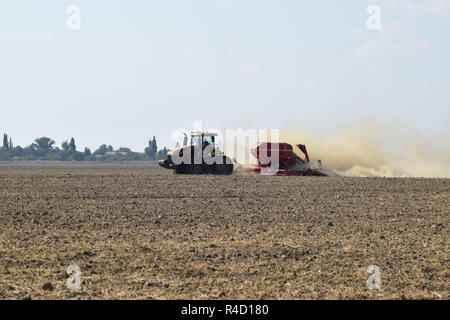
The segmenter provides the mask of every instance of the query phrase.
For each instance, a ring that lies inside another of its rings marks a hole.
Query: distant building
[[[105,155],[107,156],[120,155],[124,155],[124,156],[128,154],[128,152],[124,152],[115,151],[111,152],[106,152]]]

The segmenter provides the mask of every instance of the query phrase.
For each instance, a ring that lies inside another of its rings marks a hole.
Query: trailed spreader
[[[305,145],[301,144],[296,145],[299,150],[303,153],[304,157],[303,159],[294,152],[292,145],[285,143],[266,143],[268,142],[259,144],[256,148],[250,150],[255,158],[256,158],[257,162],[256,166],[252,169],[253,171],[261,174],[287,176],[328,176],[323,170],[321,161],[318,160],[318,168],[313,168],[310,163],[310,159]],[[273,162],[279,162],[277,164]]]

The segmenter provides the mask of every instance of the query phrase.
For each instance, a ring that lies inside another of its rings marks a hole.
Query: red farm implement
[[[297,155],[294,151],[292,145],[285,143],[266,143],[268,142],[259,144],[256,148],[251,150],[252,154],[256,158],[257,162],[256,166],[252,169],[253,171],[261,174],[285,176],[327,176],[321,167],[321,162],[319,159],[317,168],[313,168],[311,165],[309,156],[305,145],[301,144],[296,145],[298,149],[302,152],[304,156],[303,158]],[[278,166],[275,162],[278,162]]]

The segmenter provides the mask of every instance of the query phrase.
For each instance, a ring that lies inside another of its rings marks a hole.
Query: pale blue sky
[[[106,0],[38,0],[5,0],[0,3],[0,129],[13,137],[15,144],[27,145],[38,136],[50,136],[59,144],[74,135],[80,149],[86,145],[94,149],[103,143],[143,150],[150,136],[156,135],[162,144],[171,146],[170,135],[175,128],[191,128],[194,120],[201,120],[210,128],[295,128],[324,132],[368,118],[384,122],[400,121],[424,132],[441,132],[450,124],[450,0],[381,0],[377,1],[349,0],[344,1],[258,0]],[[69,31],[66,27],[66,7],[73,4],[81,6],[81,31]],[[382,11],[381,30],[368,30],[366,9],[369,4],[379,5]]]

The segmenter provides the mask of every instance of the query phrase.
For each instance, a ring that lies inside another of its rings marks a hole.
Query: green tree
[[[102,156],[106,154],[106,152],[111,152],[113,151],[113,147],[111,145],[107,146],[106,144],[102,144],[95,152],[94,150],[94,155],[98,155]]]
[[[5,148],[1,147],[0,150],[0,161],[5,161],[9,160],[9,156],[7,150]]]
[[[156,143],[156,138],[154,135],[152,142],[152,151],[154,155],[156,155],[158,151],[157,142]]]
[[[84,152],[84,157],[87,158],[91,156],[91,150],[89,148],[85,147]]]
[[[157,157],[157,144],[156,139],[154,136],[152,140],[149,140],[148,147],[145,148],[144,152],[147,158],[151,160],[155,160]]]
[[[3,138],[3,148],[6,150],[10,149],[9,148],[9,143],[8,136],[5,132]]]
[[[163,160],[167,158],[168,152],[169,151],[165,146],[164,148],[158,151],[157,155],[157,159],[159,160]]]
[[[69,152],[69,146],[68,141],[64,141],[61,146],[62,150],[68,152]]]
[[[68,146],[69,148],[68,152],[69,151],[71,153],[75,154],[77,152],[76,147],[75,141],[73,137],[72,137]]]
[[[42,157],[46,157],[52,150],[55,143],[55,141],[47,137],[43,137],[35,139],[34,143],[29,147],[29,151],[30,151],[32,156]]]
[[[82,152],[75,152],[73,155],[73,159],[77,161],[84,161],[85,157],[84,153]]]
[[[24,156],[24,150],[21,146],[17,146],[15,147],[10,149],[10,157],[13,158],[15,157],[20,158]]]

